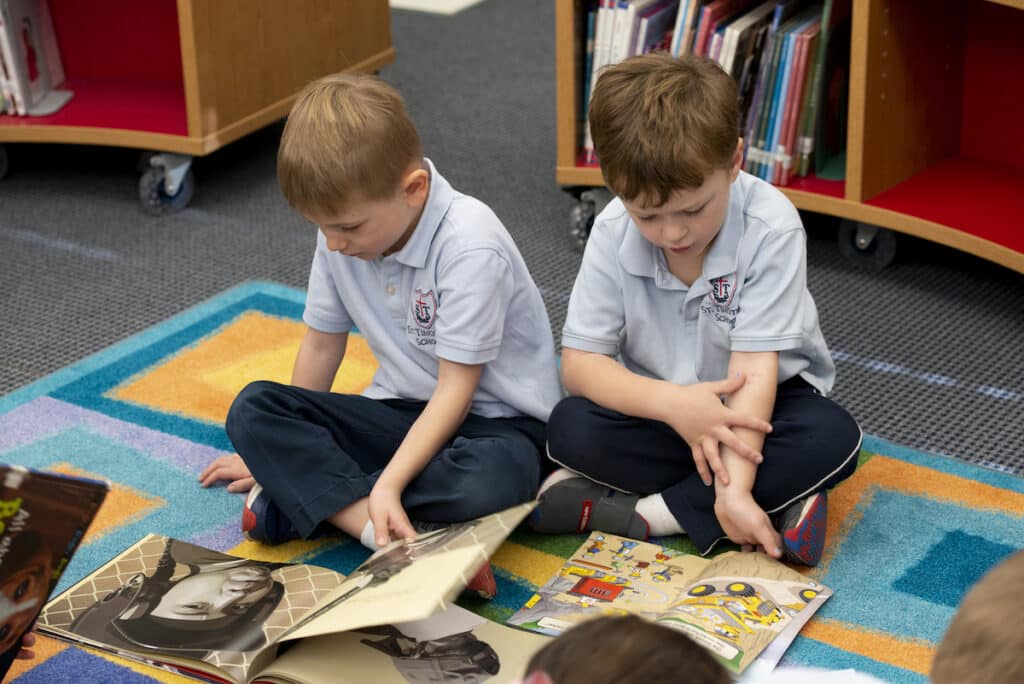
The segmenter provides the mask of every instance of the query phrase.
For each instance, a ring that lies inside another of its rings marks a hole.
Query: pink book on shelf
[[[752,4],[752,0],[715,0],[702,7],[694,44],[693,53],[699,55],[707,55],[710,44],[711,37],[714,33],[719,23],[746,9],[748,5]]]
[[[773,174],[773,182],[783,186],[788,184],[796,162],[795,146],[800,115],[812,72],[811,64],[821,24],[819,20],[810,25],[797,36],[797,40],[793,78],[794,82],[791,88],[784,115],[779,154],[774,163]]]

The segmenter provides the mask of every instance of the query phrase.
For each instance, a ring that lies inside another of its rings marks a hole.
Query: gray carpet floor
[[[244,281],[257,278],[304,288],[314,241],[314,229],[290,211],[277,190],[274,165],[280,125],[273,125],[194,162],[197,188],[191,206],[180,214],[155,219],[142,213],[137,203],[136,151],[111,148],[56,145],[8,145],[12,169],[0,186],[0,394],[12,391]],[[970,256],[923,241],[902,239],[898,261],[880,274],[861,272],[846,262],[836,248],[836,221],[806,214],[809,239],[809,280],[839,372],[834,397],[852,412],[866,432],[904,445],[1024,475],[1024,276]],[[399,58],[380,74],[404,93],[431,157],[454,186],[489,203],[512,232],[545,296],[556,339],[580,256],[568,231],[573,198],[555,183],[554,8],[550,0],[490,0],[451,17],[394,11],[393,38]]]

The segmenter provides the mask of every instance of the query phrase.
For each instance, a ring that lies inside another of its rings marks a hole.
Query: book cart
[[[4,142],[61,143],[121,146],[149,150],[139,183],[139,198],[143,208],[154,215],[181,210],[187,205],[195,185],[190,161],[286,116],[299,89],[320,76],[344,70],[373,72],[394,60],[388,0],[48,0],[66,77],[64,88],[75,92],[70,101],[56,113],[42,117],[0,116],[0,178],[8,168]]]
[[[936,3],[913,0],[852,0],[846,181],[828,181],[808,175],[780,188],[799,209],[841,217],[840,248],[851,261],[867,267],[883,267],[894,255],[897,232],[912,235],[961,250],[1024,273],[1024,220],[1020,211],[1024,193],[1024,116],[1024,0],[945,0]],[[581,66],[585,48],[585,0],[556,0],[557,182],[571,191],[604,186],[599,169],[579,163]],[[583,235],[602,200],[599,192],[584,190],[573,212],[574,233]]]

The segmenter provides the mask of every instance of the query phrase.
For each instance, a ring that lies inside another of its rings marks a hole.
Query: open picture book
[[[476,572],[535,505],[531,502],[489,516],[397,541],[379,550],[348,576],[314,565],[258,561],[236,557],[158,535],[148,535],[45,605],[36,628],[42,633],[205,680],[241,684],[252,682],[368,682],[354,663],[361,662],[375,673],[373,682],[408,681],[403,674],[409,667],[445,668],[478,667],[485,673],[500,667],[503,654],[514,661],[516,677],[541,637],[487,622],[450,604]],[[340,668],[340,653],[351,652]]]
[[[763,675],[772,670],[802,627],[833,592],[763,553],[727,552],[710,559],[684,554],[653,544],[594,531],[557,573],[510,618],[507,623],[555,637],[579,622],[613,612],[628,612],[682,631],[706,648],[732,672]]]

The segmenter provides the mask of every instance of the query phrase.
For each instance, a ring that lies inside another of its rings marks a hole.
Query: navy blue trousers
[[[668,507],[701,552],[705,553],[726,536],[714,513],[715,489],[702,483],[686,441],[666,423],[620,414],[580,397],[567,397],[557,404],[548,422],[548,456],[558,464],[614,488],[642,495],[661,493]],[[855,471],[862,435],[859,426],[841,406],[823,396],[801,379],[796,378],[779,385],[771,421],[774,430],[766,436],[753,489],[754,500],[769,514],[777,513],[795,501],[838,484]]]
[[[368,494],[426,404],[418,401],[369,399],[362,396],[313,391],[267,381],[257,381],[245,387],[232,404],[225,425],[233,445],[265,492],[305,538],[311,536],[320,522]],[[534,499],[542,476],[545,423],[530,417],[490,418],[469,414],[454,436],[404,490],[401,502],[412,520],[445,523],[466,521]]]

